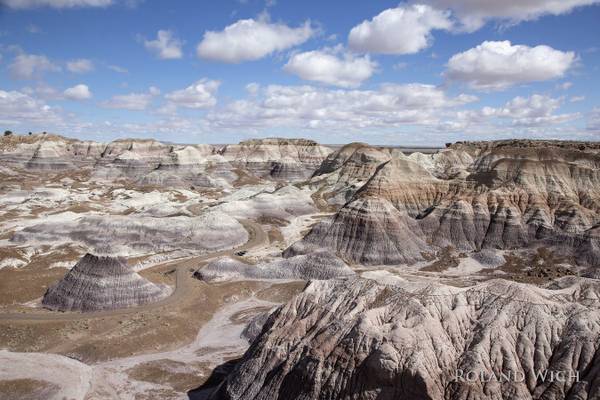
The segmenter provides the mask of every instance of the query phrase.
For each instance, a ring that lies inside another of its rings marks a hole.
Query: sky
[[[140,0],[0,0],[0,129],[21,133],[46,131],[76,138],[106,141],[124,137],[149,138],[178,143],[229,143],[256,137],[306,137],[325,143],[368,142],[374,144],[435,146],[454,141],[517,138],[580,140],[600,140],[600,0],[422,0],[408,1],[224,0],[220,1]]]

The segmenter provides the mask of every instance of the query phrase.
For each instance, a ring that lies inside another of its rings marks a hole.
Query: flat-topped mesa
[[[35,134],[28,136],[11,136],[0,139],[0,160],[12,164],[33,170],[74,169],[83,166],[94,167],[97,163],[104,164],[112,162],[120,157],[125,159],[130,158],[142,159],[150,155],[157,157],[159,153],[167,153],[171,146],[152,140],[120,139],[107,144],[93,141],[83,141],[50,134]],[[136,155],[126,156],[128,152]]]
[[[62,280],[49,288],[43,298],[42,304],[47,308],[60,311],[75,311],[88,312],[126,308],[138,306],[159,301],[171,294],[171,288],[165,285],[155,284],[142,277],[132,269],[123,257],[99,256],[93,255],[88,253],[68,272]]]
[[[311,140],[300,139],[267,138],[243,141],[238,144],[224,146],[220,151],[224,159],[236,167],[248,170],[260,177],[267,177],[285,180],[301,180],[310,177],[332,150]]]
[[[461,150],[478,149],[482,151],[488,151],[494,148],[501,148],[505,147],[514,148],[557,148],[567,150],[575,150],[596,153],[600,151],[600,142],[565,141],[559,140],[542,140],[520,139],[505,139],[507,140],[485,141],[461,141],[447,145],[448,148],[456,150]]]
[[[105,145],[100,143],[71,139],[52,134],[36,134],[28,136],[11,135],[0,138],[0,161],[8,165],[33,170],[52,171],[74,169],[84,165],[93,165],[102,152]]]
[[[105,181],[125,180],[142,185],[153,185],[173,187],[226,187],[238,177],[231,172],[232,168],[223,157],[217,154],[215,147],[206,144],[192,145],[181,145],[164,143],[151,139],[120,139],[107,143],[71,139],[56,135],[44,134],[38,134],[29,136],[10,136],[0,138],[0,161],[14,167],[37,171],[63,171],[80,169],[84,167],[90,170],[94,180]],[[207,173],[207,168],[211,168],[211,174]]]
[[[217,154],[217,149],[211,145],[202,144],[198,145],[172,146],[170,150],[167,154],[163,154],[160,159],[157,166],[150,172],[145,174],[140,178],[139,183],[163,186],[187,186],[192,185],[198,187],[206,187],[229,186],[228,182],[232,182],[238,177],[231,171],[232,167],[220,154]]]
[[[168,144],[152,140],[118,140],[108,144],[105,150],[95,166],[94,177],[100,179],[111,180],[121,178],[131,179],[142,184],[175,184],[186,185],[193,184],[198,175],[205,172],[204,166],[207,162],[207,158],[215,149],[208,145],[200,145],[196,146]]]
[[[276,145],[278,146],[283,145],[306,146],[320,146],[320,144],[314,140],[301,138],[283,138],[274,137],[270,138],[261,138],[244,140],[239,142],[239,145]]]
[[[34,170],[66,170],[75,169],[85,166],[92,169],[94,179],[104,181],[124,179],[142,184],[163,185],[227,186],[239,178],[231,169],[236,168],[247,170],[259,177],[271,178],[281,180],[301,180],[310,177],[332,150],[312,140],[278,138],[254,139],[243,141],[238,144],[224,146],[219,149],[210,145],[181,145],[164,143],[151,139],[119,139],[109,143],[86,142],[54,135],[31,135],[0,138],[0,160],[16,167]]]
[[[515,399],[529,400],[598,399],[600,394],[600,359],[598,351],[600,336],[600,281],[581,278],[565,278],[544,289],[502,280],[493,280],[467,288],[461,288],[381,277],[376,280],[360,279],[313,281],[297,296],[273,312],[248,350],[224,382],[209,396],[209,400],[327,399],[380,400],[413,399],[455,400],[478,399],[502,400]],[[552,372],[562,374],[559,378],[549,376]]]

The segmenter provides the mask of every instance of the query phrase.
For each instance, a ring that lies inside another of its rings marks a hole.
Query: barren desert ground
[[[509,362],[518,370],[558,364],[585,372],[583,383],[564,383],[564,389],[594,394],[597,337],[599,333],[597,269],[600,250],[598,231],[599,145],[593,143],[517,141],[458,143],[428,154],[356,143],[332,149],[309,140],[266,139],[221,146],[169,145],[154,141],[124,140],[104,144],[42,134],[2,138],[2,231],[0,341],[2,398],[60,399],[251,398],[273,392],[299,394],[309,390],[355,390],[372,372],[383,387],[444,397],[438,378],[448,373],[447,365],[495,369],[495,365]],[[391,383],[403,368],[414,372],[408,386],[400,389]],[[312,389],[286,382],[297,373],[310,374]],[[456,392],[475,389],[454,382]],[[514,391],[531,391],[525,382]]]

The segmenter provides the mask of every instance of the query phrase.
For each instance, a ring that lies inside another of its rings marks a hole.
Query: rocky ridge
[[[230,257],[226,257],[213,261],[203,268],[198,270],[193,274],[196,278],[207,281],[237,280],[252,279],[294,279],[307,280],[316,279],[321,280],[354,275],[353,271],[342,261],[329,252],[312,252],[312,253],[256,265],[250,265]]]
[[[391,283],[362,279],[319,281],[311,282],[302,293],[272,313],[260,333],[234,370],[212,395],[210,399],[348,399],[359,400],[416,399],[457,400],[478,399],[507,400],[552,399],[600,399],[600,283],[596,280],[581,278],[564,278],[546,289],[500,280],[494,280],[464,289],[435,284]],[[562,374],[551,379],[551,371]]]
[[[539,244],[551,247],[583,264],[600,265],[600,156],[598,152],[553,146],[537,148],[534,143],[515,145],[511,142],[505,146],[468,147],[464,145],[444,150],[431,156],[394,154],[389,161],[381,163],[371,177],[331,219],[314,227],[302,241],[293,245],[285,254],[290,255],[300,254],[320,248],[331,249],[348,261],[375,265],[413,263],[424,259],[423,251],[433,251],[450,245],[462,251],[478,251],[482,249],[515,249]]]
[[[310,177],[332,150],[311,140],[301,139],[268,138],[243,141],[238,144],[227,145],[219,151],[226,161],[239,168],[246,169],[261,177],[268,177],[287,181],[302,180]]]
[[[320,186],[323,198],[330,204],[342,205],[350,199],[369,179],[376,171],[380,165],[390,160],[391,156],[390,152],[385,149],[378,149],[363,143],[350,143],[330,154],[326,158],[315,172],[311,178],[311,184]]]
[[[241,168],[262,177],[284,180],[297,180],[309,177],[332,150],[311,140],[299,139],[259,139],[244,141],[236,145],[215,146],[206,144],[192,145],[169,144],[149,139],[121,139],[108,143],[76,140],[50,134],[37,134],[29,136],[9,136],[0,138],[0,161],[7,165],[34,171],[57,171],[72,170],[84,167],[91,168],[94,179],[111,181],[119,179],[132,180],[142,185],[220,187],[227,187],[238,178],[235,169]]]
[[[218,211],[210,211],[197,217],[179,216],[158,218],[150,216],[132,215],[81,215],[70,213],[60,214],[58,219],[30,225],[19,230],[12,235],[11,242],[20,244],[41,243],[56,245],[61,243],[80,244],[89,251],[129,256],[161,253],[184,250],[196,253],[216,251],[233,248],[247,242],[249,233],[237,219]]]

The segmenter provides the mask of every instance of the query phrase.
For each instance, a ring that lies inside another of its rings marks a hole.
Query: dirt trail
[[[159,397],[188,399],[187,389],[175,390],[170,384],[169,378],[177,380],[177,376],[182,376],[189,380],[205,379],[215,367],[230,359],[240,357],[249,345],[241,335],[247,319],[266,309],[274,307],[276,303],[252,297],[227,304],[215,313],[211,319],[201,328],[193,342],[174,350],[114,359],[109,361],[93,364],[86,364],[61,355],[41,353],[24,353],[0,351],[0,376],[0,380],[21,379],[26,378],[55,384],[59,388],[50,398],[59,400],[64,398],[82,400],[117,398],[123,400],[150,399]],[[152,371],[159,367],[158,382],[144,374]],[[239,314],[246,315],[245,319],[239,321]]]
[[[241,356],[248,346],[248,342],[241,336],[245,324],[235,320],[235,315],[241,312],[252,314],[266,308],[273,308],[277,304],[252,297],[245,300],[226,305],[217,312],[210,321],[201,328],[195,340],[191,343],[175,350],[157,353],[143,354],[130,357],[117,359],[93,365],[93,376],[86,399],[102,398],[106,393],[114,393],[121,399],[128,399],[135,400],[140,393],[152,394],[165,390],[173,391],[170,387],[160,383],[134,379],[131,372],[138,368],[146,368],[154,363],[164,367],[176,362],[178,373],[193,373],[203,375],[193,367],[203,365],[207,372],[226,361]],[[183,398],[187,398],[186,393],[179,393]]]
[[[257,222],[246,220],[240,220],[240,222],[248,232],[249,240],[244,244],[238,247],[178,260],[174,260],[159,264],[148,269],[155,269],[174,268],[176,272],[176,286],[171,296],[157,302],[141,306],[124,309],[86,313],[39,311],[23,313],[0,313],[0,320],[5,321],[72,321],[133,314],[172,305],[179,302],[191,293],[191,283],[193,278],[189,268],[197,268],[199,264],[218,257],[230,256],[237,252],[251,249],[268,243],[268,235]]]
[[[58,399],[67,398],[76,400],[107,398],[131,399],[164,397],[186,399],[190,383],[203,381],[216,366],[231,358],[239,357],[249,345],[240,335],[246,323],[235,317],[241,313],[249,317],[277,304],[251,296],[245,299],[232,298],[214,314],[210,320],[202,326],[192,342],[169,351],[142,354],[96,363],[85,363],[57,354],[0,351],[0,364],[7,367],[0,370],[0,381],[29,378],[35,382],[46,382],[56,385],[56,390],[47,398]],[[0,319],[11,321],[73,321],[144,312],[153,309],[178,305],[194,295],[194,281],[190,269],[213,258],[228,255],[262,246],[269,239],[260,225],[252,221],[241,220],[249,235],[249,240],[243,245],[236,248],[159,264],[148,269],[176,270],[176,288],[171,296],[159,302],[139,307],[105,312],[87,313],[63,313],[44,311],[20,314],[1,314]],[[65,373],[69,378],[64,380]],[[0,392],[0,399],[4,398]]]

